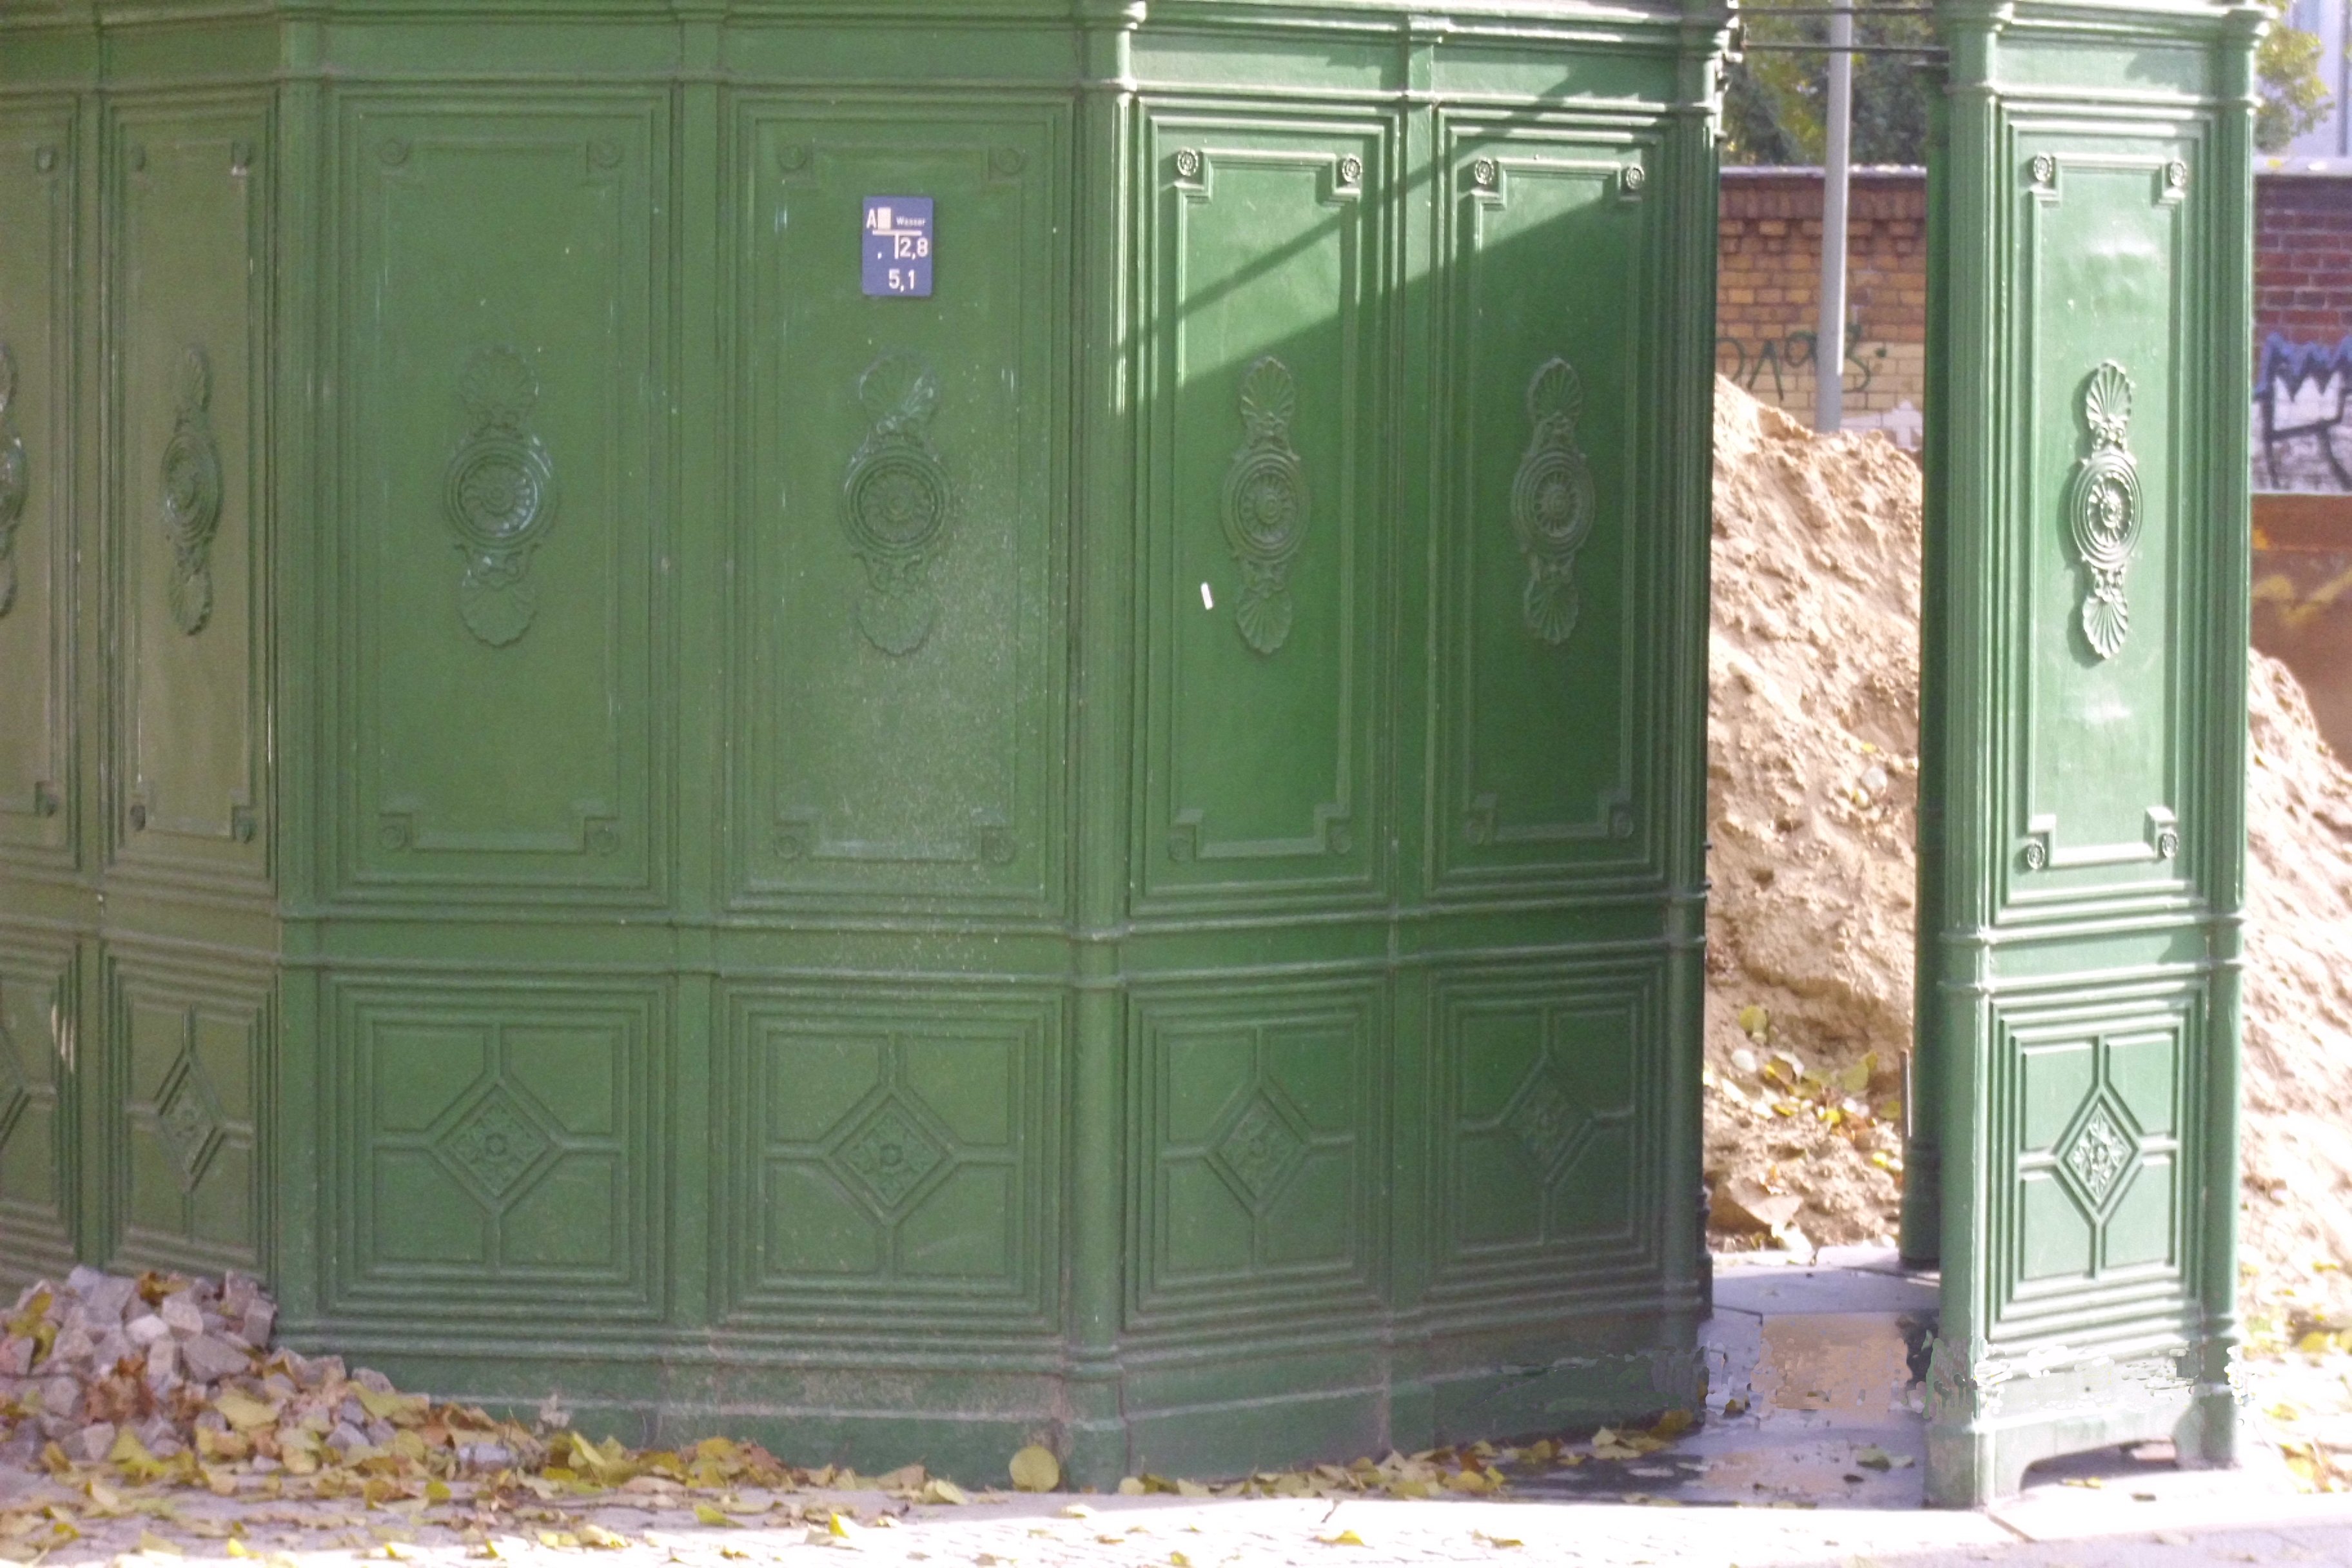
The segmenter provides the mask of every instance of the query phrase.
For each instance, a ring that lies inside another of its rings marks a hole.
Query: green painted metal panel
[[[849,18],[776,4],[437,6],[373,1],[162,18],[0,4],[0,335],[17,371],[0,430],[26,475],[0,657],[37,676],[0,698],[0,1263],[259,1268],[281,1294],[283,1331],[457,1395],[533,1403],[559,1386],[589,1421],[642,1439],[727,1428],[877,1470],[911,1458],[981,1478],[1035,1437],[1097,1485],[1139,1468],[1197,1473],[1639,1415],[1693,1399],[1704,1285],[1696,1129],[1714,80],[1723,15],[1260,7],[950,12],[899,1]],[[929,296],[863,292],[861,215],[901,195],[935,205]]]
[[[1965,1504],[2011,1490],[2035,1458],[2118,1441],[2171,1436],[2188,1459],[2226,1463],[2234,1452],[2237,965],[2242,878],[2247,517],[2244,394],[2250,338],[2249,9],[1946,5],[1941,22],[1951,54],[1934,178],[1937,437],[1929,453],[1918,1102],[1904,1250],[1943,1263],[1942,1320],[1928,1408],[1930,1500]]]

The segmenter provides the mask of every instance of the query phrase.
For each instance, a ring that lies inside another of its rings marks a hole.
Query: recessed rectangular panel
[[[341,858],[349,889],[494,895],[563,888],[645,896],[656,883],[661,788],[652,686],[665,572],[657,552],[667,502],[657,431],[667,416],[664,120],[649,106],[499,97],[419,104],[363,100],[348,103],[341,124],[338,353],[349,382],[337,448],[343,505],[334,543],[341,566],[330,633],[340,654]]]
[[[1317,985],[1239,983],[1208,991],[1157,991],[1139,998],[1132,1012],[1129,1145],[1134,1154],[1129,1321],[1135,1330],[1354,1316],[1374,1310],[1381,1243],[1377,1222],[1391,1040],[1383,995],[1377,984],[1350,979]]]
[[[2016,142],[2021,284],[2017,414],[2022,423],[2019,606],[2018,791],[2003,860],[2014,900],[2038,902],[2181,879],[2183,847],[2199,827],[2180,790],[2189,767],[2179,752],[2202,697],[2184,690],[2179,543],[2206,466],[2197,442],[2177,427],[2185,384],[2198,372],[2181,358],[2186,291],[2191,287],[2186,192],[2193,148],[2178,141],[2025,134]]]
[[[266,621],[265,315],[261,303],[270,267],[263,148],[271,122],[263,109],[182,110],[142,106],[119,108],[111,121],[106,184],[114,287],[109,322],[108,454],[112,479],[110,615],[121,657],[114,804],[122,859],[200,879],[258,876],[266,863]]]
[[[2094,1272],[2095,1224],[2051,1173],[2044,1172],[2021,1181],[2017,1196],[2021,1258],[2016,1275],[2021,1281],[2038,1283],[2054,1279],[2084,1280]]]
[[[1991,1329],[1997,1337],[2029,1331],[2040,1321],[2063,1314],[2074,1324],[2100,1321],[2173,1302],[2186,1310],[2189,1290],[2183,1182],[2196,1168],[2202,1136],[2192,1095],[2184,1101],[2180,1089],[2202,1077],[2199,991],[2179,982],[2149,982],[2133,986],[2090,986],[2005,1001],[1998,1015],[1989,1108],[1997,1156],[1983,1190],[1995,1273]]]
[[[1430,1099],[1438,1140],[1432,1229],[1437,1258],[1432,1289],[1440,1295],[1507,1310],[1513,1300],[1625,1278],[1652,1266],[1659,1187],[1649,1163],[1658,1147],[1658,1079],[1665,1052],[1658,972],[1653,967],[1552,963],[1444,974],[1435,983]]]
[[[574,1322],[639,1319],[660,1301],[660,1101],[658,1068],[667,1034],[666,995],[653,985],[606,985],[572,981],[454,982],[412,978],[333,983],[328,1080],[332,1086],[332,1207],[341,1251],[332,1297],[346,1311],[395,1311],[457,1325],[471,1316],[542,1315],[548,1291],[561,1291]]]
[[[738,121],[740,190],[732,282],[740,319],[734,386],[739,574],[730,629],[741,743],[732,748],[740,898],[829,907],[921,899],[925,907],[1034,913],[1050,906],[1059,884],[1065,638],[1061,627],[1066,310],[1066,189],[1058,173],[1066,132],[1059,110],[1024,110],[957,120],[761,105]],[[930,289],[870,296],[860,284],[867,212],[892,203],[896,227],[912,197],[929,202]]]
[[[274,978],[268,970],[163,956],[121,946],[109,954],[104,1051],[115,1119],[110,1180],[121,1229],[118,1255],[122,1263],[209,1269],[257,1268],[264,1252],[266,1194],[261,1182],[276,1030]]]
[[[1444,155],[1453,280],[1443,304],[1449,387],[1433,433],[1439,480],[1439,635],[1434,695],[1440,780],[1432,832],[1438,875],[1444,882],[1509,884],[1648,864],[1661,826],[1645,792],[1656,747],[1649,679],[1665,646],[1646,607],[1660,601],[1654,577],[1659,557],[1645,418],[1662,253],[1643,147],[1451,125]]]
[[[1391,523],[1381,429],[1386,334],[1377,304],[1383,275],[1388,143],[1379,125],[1248,123],[1156,117],[1146,142],[1153,192],[1141,374],[1142,654],[1146,663],[1138,854],[1142,900],[1255,901],[1368,894],[1381,870],[1386,837],[1377,784],[1382,693],[1379,589]]]
[[[0,114],[0,208],[10,216],[0,226],[0,669],[8,672],[0,681],[0,861],[56,862],[68,849],[71,765],[73,637],[73,378],[77,147],[69,106],[26,107]]]
[[[0,933],[0,1252],[23,1259],[28,1268],[47,1267],[70,1258],[80,1142],[75,1123],[75,1079],[67,1068],[77,1033],[77,993],[70,946],[23,933]]]
[[[732,1281],[730,1320],[747,1325],[798,1324],[855,1333],[882,1323],[931,1333],[1048,1329],[1057,1284],[1062,1004],[1056,997],[984,995],[950,987],[812,985],[731,987],[726,1000],[726,1108],[721,1117],[723,1271]]]

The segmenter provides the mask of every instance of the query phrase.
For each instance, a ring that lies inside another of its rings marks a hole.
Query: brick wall
[[[2340,175],[2263,170],[2256,180],[2254,483],[2259,489],[2340,492],[2352,489],[2352,419],[2347,416],[2352,384],[2352,180]]]
[[[2342,346],[2352,334],[2352,176],[2264,169],[2256,177],[2255,348],[2276,338],[2284,347],[2266,362],[2289,383],[2275,395],[2274,424],[2291,434],[2266,443],[2263,406],[2256,401],[2254,479],[2260,489],[2344,490],[2352,469],[2352,350]],[[1717,368],[1763,398],[1810,420],[1813,402],[1811,340],[1817,320],[1822,190],[1818,170],[1734,169],[1724,174],[1719,215]],[[1924,406],[1926,181],[1918,170],[1855,171],[1849,202],[1848,355],[1843,368],[1848,424],[1882,424],[1897,405]]]
[[[2293,342],[2334,345],[2352,331],[2352,177],[2264,172],[2257,178],[2256,289],[2256,344],[2275,333]]]
[[[1822,181],[1817,169],[1732,170],[1723,176],[1719,218],[1717,367],[1762,398],[1810,418],[1815,397],[1811,342],[1818,317]],[[1924,175],[1917,170],[1857,170],[1851,180],[1848,220],[1848,351],[1843,369],[1848,422],[1876,423],[1906,403],[1915,411],[1924,404],[1926,300]]]

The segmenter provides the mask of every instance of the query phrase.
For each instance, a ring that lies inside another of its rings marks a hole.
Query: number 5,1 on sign
[[[866,196],[864,203],[862,289],[866,296],[926,298],[932,294],[934,198],[924,196]]]

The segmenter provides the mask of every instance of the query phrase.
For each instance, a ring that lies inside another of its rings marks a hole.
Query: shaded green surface
[[[642,1440],[725,1428],[874,1472],[912,1458],[982,1479],[1034,1436],[1097,1484],[1136,1468],[1208,1473],[1654,1412],[1695,1396],[1706,511],[1715,171],[1706,117],[1721,16],[1187,7],[1141,13],[609,5],[333,5],[191,18],[0,6],[0,318],[32,479],[0,649],[0,1268],[257,1268],[284,1300],[281,1331],[450,1394],[533,1403],[558,1387],[588,1425]],[[933,296],[868,300],[856,283],[864,197],[937,201]]]

